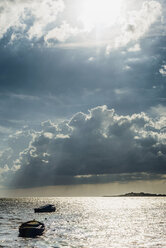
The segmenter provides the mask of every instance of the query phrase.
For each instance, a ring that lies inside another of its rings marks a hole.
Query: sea
[[[27,248],[42,248],[46,247],[58,248],[62,247],[69,248],[160,248],[158,247],[166,248],[166,197],[69,197],[33,198],[30,197],[26,198],[0,198],[0,247],[9,247],[16,248],[20,247]],[[34,219],[43,222],[46,228],[43,235],[35,238],[27,238],[19,237],[19,227],[22,223]],[[55,204],[57,210],[52,213],[34,213],[34,208],[38,207],[45,204]]]

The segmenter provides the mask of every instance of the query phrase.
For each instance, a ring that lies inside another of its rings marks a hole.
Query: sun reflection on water
[[[65,246],[69,248],[100,248],[106,248],[110,247],[117,248],[131,248],[140,247],[149,248],[166,247],[165,232],[165,222],[164,220],[166,212],[166,198],[140,198],[98,197],[66,198],[33,198],[7,199],[1,200],[0,205],[0,224],[2,228],[0,230],[0,244],[3,247],[33,247],[37,248],[46,247],[55,247],[59,248]],[[46,229],[44,235],[36,239],[26,239],[18,237],[18,227],[20,223],[34,218],[45,223]],[[49,213],[35,214],[32,208],[48,203],[52,203],[56,205],[57,209],[56,213]]]

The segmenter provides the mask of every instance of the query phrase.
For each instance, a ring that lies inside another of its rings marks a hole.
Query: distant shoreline
[[[120,195],[116,195],[104,196],[105,197],[166,197],[166,194],[160,194],[146,193],[142,192],[138,193],[137,193],[132,192],[128,193]]]

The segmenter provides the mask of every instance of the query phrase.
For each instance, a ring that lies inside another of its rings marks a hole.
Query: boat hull
[[[45,229],[45,227],[43,223],[35,221],[35,223],[36,224],[30,224],[34,222],[34,221],[28,221],[30,222],[26,222],[22,224],[19,228],[19,236],[22,237],[34,237],[42,235]]]
[[[56,209],[55,206],[51,206],[53,205],[49,206],[44,206],[39,208],[35,208],[34,211],[35,213],[39,212],[37,213],[48,212],[55,212]]]

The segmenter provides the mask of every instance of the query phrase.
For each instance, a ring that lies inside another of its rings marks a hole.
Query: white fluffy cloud
[[[42,123],[42,131],[31,134],[31,141],[27,147],[27,143],[21,146],[20,140],[16,141],[17,134],[10,145],[10,149],[16,150],[17,144],[19,144],[17,156],[12,160],[13,164],[7,164],[11,159],[5,161],[4,165],[9,167],[14,172],[12,185],[24,187],[45,185],[52,184],[58,184],[73,183],[76,177],[78,181],[80,176],[89,175],[105,175],[127,173],[143,173],[164,174],[166,171],[166,117],[161,117],[157,120],[149,117],[144,113],[136,114],[129,116],[117,115],[113,109],[108,109],[105,105],[91,109],[88,114],[80,113],[75,114],[70,120],[56,125],[49,121]],[[26,147],[26,149],[19,149],[22,147]]]
[[[159,71],[162,76],[166,76],[166,65],[162,65],[162,66],[159,70]]]
[[[44,35],[47,31],[47,25],[48,25],[56,21],[56,20],[58,13],[63,11],[64,9],[64,2],[61,0],[46,0],[44,1],[40,1],[40,3],[36,2],[33,3],[31,10],[31,12],[35,19],[33,26],[29,29],[28,34],[30,38],[36,37],[39,38]]]
[[[142,8],[139,10],[132,11],[128,12],[126,17],[124,18],[123,23],[121,26],[119,34],[115,38],[114,42],[108,45],[107,48],[107,53],[108,55],[112,48],[116,48],[121,47],[126,45],[130,42],[133,41],[137,41],[142,37],[144,36],[146,32],[148,32],[151,25],[156,22],[159,17],[161,18],[162,12],[161,4],[159,2],[155,1],[146,1],[142,4]]]
[[[2,38],[5,33],[6,33],[8,29],[12,27],[16,28],[20,28],[24,29],[25,27],[23,23],[20,20],[24,12],[25,7],[25,3],[23,0],[23,4],[21,1],[1,1],[0,4],[0,21],[1,25],[0,34],[0,38]]]
[[[69,24],[65,22],[59,27],[57,27],[51,30],[46,34],[48,35],[45,35],[44,39],[47,44],[49,44],[51,40],[55,40],[56,42],[56,40],[62,42],[66,41],[70,36],[74,36],[78,34],[80,32],[78,28],[74,28],[69,25]]]
[[[78,17],[74,17],[63,14],[66,7],[67,9],[67,13],[71,11],[74,7],[71,3],[60,0],[39,0],[35,1],[29,0],[28,1],[22,0],[8,0],[0,2],[0,20],[1,24],[0,35],[0,39],[11,29],[11,42],[12,42],[23,37],[30,40],[34,39],[38,41],[41,37],[45,41],[45,45],[51,46],[57,42],[65,42],[69,41],[73,44],[93,43],[96,44],[98,42],[107,45],[107,54],[109,54],[112,49],[118,48],[126,45],[131,41],[136,42],[148,32],[152,24],[156,22],[162,14],[160,2],[155,1],[144,1],[140,10],[136,6],[135,11],[127,7],[114,22],[110,18],[106,26],[102,25],[102,29],[96,41],[94,33],[96,28],[98,31],[98,28],[93,25],[88,28],[89,29],[83,27],[83,23]],[[139,50],[138,45],[134,49]],[[76,40],[73,39],[76,35]]]
[[[46,1],[39,0],[35,1],[29,0],[27,1],[23,0],[16,0],[12,1],[8,0],[6,1],[1,1],[0,4],[0,20],[1,24],[0,37],[1,39],[5,33],[10,29],[8,28],[13,28],[14,32],[18,30],[22,29],[22,31],[26,29],[27,31],[28,29],[27,34],[30,39],[34,37],[39,38],[44,35],[47,30],[49,24],[56,21],[56,20],[58,13],[63,11],[64,9],[64,2],[61,0],[44,0]],[[16,35],[14,35],[15,37],[16,39]]]

